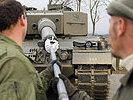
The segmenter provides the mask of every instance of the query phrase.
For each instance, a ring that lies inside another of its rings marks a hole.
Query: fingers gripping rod
[[[55,38],[54,30],[56,29],[55,24],[50,20],[46,18],[44,18],[40,20],[38,24],[38,30],[40,31],[43,41],[46,37],[50,37],[51,38],[47,38],[45,42],[45,48],[47,52],[51,54],[51,58],[52,60],[56,60],[57,59],[56,56],[55,52],[57,51],[59,45],[57,40]],[[59,74],[61,74],[61,72],[59,67],[56,63],[53,65],[54,73],[55,77],[58,77],[59,79],[58,84],[57,82],[57,87],[59,98],[59,100],[69,100],[67,93],[66,88],[62,79],[60,79]]]

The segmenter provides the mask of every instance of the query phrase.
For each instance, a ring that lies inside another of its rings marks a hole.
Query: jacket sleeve
[[[70,96],[70,100],[92,100],[88,94],[84,91],[78,91],[80,90],[76,91],[74,95],[71,97]]]
[[[12,58],[8,60],[7,60],[3,63],[1,62],[2,66],[1,64],[0,73],[0,99],[3,100],[33,100],[37,99],[35,97],[35,91],[34,87],[33,82],[26,68],[25,67],[25,63],[20,60],[16,58]]]
[[[48,66],[47,68],[40,73],[40,76],[44,89],[47,89],[44,91],[47,91],[49,87],[50,80],[53,78],[53,74]]]

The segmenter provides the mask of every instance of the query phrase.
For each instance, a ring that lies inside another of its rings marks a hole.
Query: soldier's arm
[[[34,100],[36,99],[35,95],[35,91],[32,78],[31,77],[30,72],[28,72],[28,68],[26,68],[24,62],[23,62],[17,58],[9,58],[11,59],[7,59],[4,63],[2,62],[1,61],[0,74],[0,99],[3,100]]]
[[[51,72],[51,68],[50,70],[49,65],[47,68],[40,73],[40,77],[43,84],[43,86],[46,92],[48,90],[50,81],[53,77],[53,72]]]
[[[74,86],[66,76],[62,74],[59,74],[60,78],[63,80],[66,87],[66,90],[68,95],[70,99],[71,100],[91,100],[90,96],[84,91],[82,91],[78,90],[76,86]],[[53,82],[51,84],[54,91],[55,89],[56,84],[57,86],[58,78],[54,77],[56,78],[54,78],[50,81]]]
[[[56,62],[59,66],[61,66],[59,62],[56,60],[52,61],[51,61],[45,70],[43,70],[40,74],[41,79],[44,87],[46,90],[47,91],[49,87],[51,79],[52,79],[54,75],[53,66]]]

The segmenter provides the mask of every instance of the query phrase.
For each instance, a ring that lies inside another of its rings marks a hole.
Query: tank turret
[[[57,36],[60,35],[64,36],[73,35],[87,35],[88,33],[88,18],[86,13],[78,12],[68,11],[64,11],[64,9],[60,9],[60,6],[59,7],[57,6],[51,7],[50,5],[49,9],[51,9],[47,11],[39,11],[37,10],[27,11],[28,28],[27,36],[28,35],[32,35],[39,34],[38,31],[38,24],[39,20],[43,18],[47,18],[51,20],[56,26],[56,30],[55,33]],[[51,10],[52,9],[58,9],[60,10]]]

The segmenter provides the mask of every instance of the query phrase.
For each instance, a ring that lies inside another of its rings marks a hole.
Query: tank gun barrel
[[[55,25],[50,19],[46,18],[43,18],[39,20],[38,25],[38,30],[41,35],[41,36],[43,40],[47,38],[49,36],[54,36],[55,37],[54,31],[55,33],[56,29],[56,26]]]
[[[39,22],[38,25],[38,29],[42,37],[42,41],[43,39],[45,43],[45,49],[47,52],[51,54],[51,58],[52,60],[56,60],[57,59],[56,56],[55,52],[57,51],[59,45],[57,40],[56,40],[54,32],[56,29],[56,27],[54,23],[50,20],[46,18],[42,18]],[[61,72],[59,67],[56,63],[53,65],[54,73],[55,77],[58,77],[59,79],[58,84],[57,82],[57,87],[59,98],[59,100],[69,100],[67,93],[66,88],[63,82],[64,81],[59,78],[59,74],[61,74]]]

